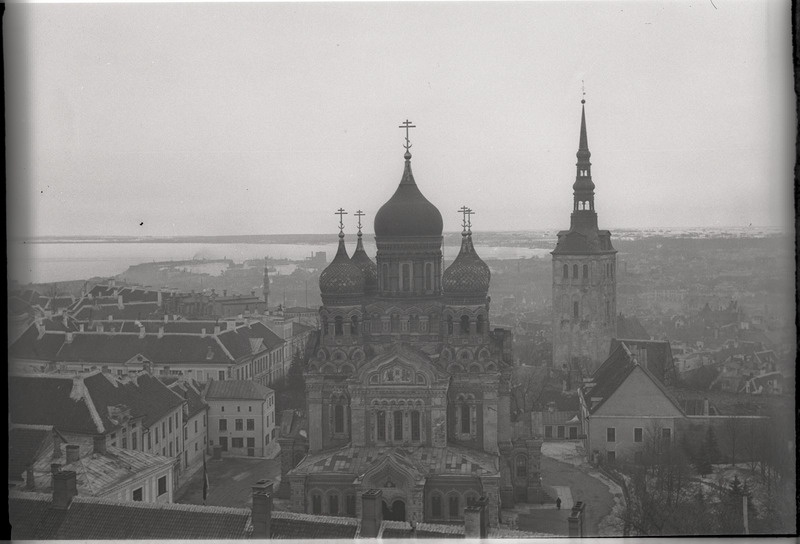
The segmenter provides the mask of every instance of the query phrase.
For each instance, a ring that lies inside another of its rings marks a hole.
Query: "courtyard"
[[[251,504],[251,488],[254,483],[262,479],[274,480],[276,490],[280,475],[280,459],[247,458],[228,457],[220,460],[207,459],[206,463],[209,483],[209,490],[205,505],[241,508],[249,508]],[[175,502],[179,503],[203,505],[203,471],[199,470],[179,491]]]

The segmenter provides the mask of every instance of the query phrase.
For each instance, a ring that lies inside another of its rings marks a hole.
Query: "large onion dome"
[[[320,274],[319,283],[323,304],[347,298],[363,296],[364,291],[364,278],[360,268],[353,263],[347,253],[344,243],[344,234],[340,232],[337,254],[329,265]]]
[[[371,296],[377,292],[377,267],[364,250],[361,231],[359,230],[356,250],[351,258],[351,262],[357,266],[361,270],[364,280],[364,293]]]
[[[469,231],[463,231],[462,236],[462,244],[459,254],[453,262],[444,272],[442,278],[442,285],[445,295],[462,297],[471,296],[478,296],[485,297],[488,292],[491,274],[488,265],[476,254]]]
[[[376,237],[419,236],[442,236],[443,222],[441,214],[437,208],[423,196],[416,184],[412,172],[410,162],[411,154],[406,151],[404,172],[400,184],[392,197],[380,208],[375,217],[374,228]]]

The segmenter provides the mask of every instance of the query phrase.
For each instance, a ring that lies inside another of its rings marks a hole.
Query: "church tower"
[[[573,208],[569,230],[559,232],[557,244],[553,252],[553,304],[552,308],[553,346],[553,366],[559,368],[567,367],[590,375],[608,356],[611,339],[616,335],[616,252],[611,243],[611,233],[606,230],[599,230],[594,199],[595,186],[592,179],[585,113],[585,100],[581,100],[582,107],[576,179],[573,185]]]

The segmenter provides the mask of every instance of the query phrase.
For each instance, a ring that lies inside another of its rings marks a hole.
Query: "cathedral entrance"
[[[386,501],[382,501],[383,520],[406,521],[405,504],[404,500],[397,499],[389,506]]]

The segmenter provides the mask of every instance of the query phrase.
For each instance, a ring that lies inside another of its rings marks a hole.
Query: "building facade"
[[[219,446],[224,455],[244,457],[263,457],[271,450],[270,445],[275,441],[277,433],[275,422],[275,395],[273,390],[248,380],[211,381],[205,390],[204,399],[208,406],[208,438],[210,447]]]
[[[607,356],[611,340],[616,334],[616,252],[611,243],[611,233],[606,230],[599,230],[594,200],[594,185],[592,178],[584,106],[582,110],[576,180],[573,185],[574,195],[570,226],[569,230],[559,232],[557,245],[552,253],[553,273],[552,321],[553,335],[553,366],[557,368],[579,368],[587,375],[592,373]]]
[[[442,215],[421,193],[411,172],[411,154],[406,151],[403,177],[393,196],[377,212],[374,223],[377,253],[375,262],[364,252],[359,215],[358,241],[352,259],[346,252],[341,220],[337,255],[319,277],[323,304],[320,309],[321,337],[318,351],[309,362],[306,378],[309,454],[284,477],[291,485],[291,507],[300,512],[345,516],[360,516],[364,490],[381,489],[383,518],[401,521],[450,521],[463,519],[464,507],[486,496],[490,523],[497,524],[500,501],[514,503],[516,486],[526,491],[539,484],[538,459],[530,459],[527,444],[513,444],[510,427],[510,401],[511,335],[507,330],[490,330],[488,291],[491,271],[474,251],[468,208],[464,208],[461,252],[445,271],[442,262]]]

